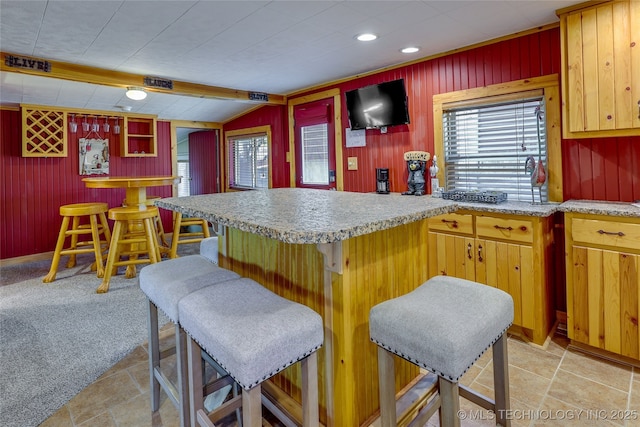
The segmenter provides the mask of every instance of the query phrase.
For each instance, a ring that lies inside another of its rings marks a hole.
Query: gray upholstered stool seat
[[[496,401],[487,403],[487,409],[507,409],[502,405],[508,406],[508,377],[504,334],[513,322],[513,301],[510,295],[498,289],[466,280],[443,276],[436,276],[408,294],[380,303],[370,310],[370,337],[379,347],[380,382],[388,380],[387,362],[380,360],[389,357],[390,352],[438,375],[440,392],[438,399],[442,399],[441,418],[445,417],[444,425],[450,425],[448,415],[452,415],[452,426],[460,423],[456,415],[457,409],[450,414],[444,414],[451,411],[444,405],[454,398],[453,404],[457,406],[458,380],[489,347],[494,346],[494,373],[501,377],[496,379]],[[381,415],[383,425],[395,425],[395,403],[391,406],[389,396],[381,396]],[[385,424],[385,407],[387,412],[393,411],[393,420]],[[444,396],[443,388],[449,389],[455,387],[454,395]],[[439,400],[430,409],[432,414],[441,405]],[[461,395],[467,398],[467,389]]]
[[[190,425],[188,394],[186,352],[186,337],[179,323],[178,301],[195,291],[224,281],[237,279],[241,277],[236,273],[219,267],[206,258],[200,255],[192,255],[164,261],[144,267],[140,273],[140,287],[148,299],[149,353],[149,364],[151,387],[151,406],[154,413],[159,407],[160,386],[162,387],[180,412],[181,427]],[[169,355],[161,354],[159,348],[158,309],[165,313],[170,320],[175,324],[175,343],[176,363],[178,376],[176,385],[172,384],[160,368],[160,360]]]
[[[239,398],[228,405],[242,406],[244,427],[261,426],[261,383],[296,362],[302,361],[303,377],[302,391],[303,401],[304,425],[318,425],[317,356],[316,350],[323,345],[323,322],[319,314],[304,305],[290,301],[275,294],[251,279],[244,278],[225,282],[192,293],[178,302],[181,325],[189,336],[189,368],[192,415],[198,414],[198,420],[206,425],[216,418],[215,411],[207,417],[199,406],[201,390],[199,364],[193,355],[198,353],[200,348],[209,354],[244,390],[241,403]]]
[[[212,262],[216,264],[218,263],[218,236],[209,237],[204,239],[200,242],[200,255],[201,255],[207,258]]]

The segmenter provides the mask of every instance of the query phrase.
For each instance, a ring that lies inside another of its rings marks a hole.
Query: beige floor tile
[[[111,368],[98,378],[101,379],[111,375],[138,363],[148,360],[148,352],[141,346],[137,346],[132,352],[117,363]]]
[[[592,426],[597,427],[614,426],[618,425],[600,417],[595,413],[576,407],[552,397],[547,396],[543,402],[533,426],[545,426],[556,425],[581,427],[582,426],[588,427]]]
[[[148,393],[150,388],[149,367],[148,361],[143,361],[127,368],[127,372],[129,373],[136,383],[141,393]]]
[[[561,369],[572,373],[615,388],[622,391],[628,392],[632,373],[632,368],[628,366],[598,358],[581,352],[568,350],[565,355],[560,366]]]
[[[548,395],[578,408],[595,411],[602,411],[623,410],[627,409],[627,404],[629,393],[625,392],[619,390],[568,372],[561,369],[556,375],[549,390]]]
[[[482,369],[478,366],[474,364],[469,369],[463,376],[460,380],[459,383],[467,386],[470,386],[480,373],[481,373]]]
[[[509,364],[528,371],[548,379],[552,378],[561,362],[562,357],[545,351],[523,342],[519,342],[514,340],[509,340],[508,355]]]
[[[104,412],[88,420],[77,425],[77,427],[119,427],[115,422],[111,416],[110,412]]]
[[[65,405],[57,411],[50,417],[43,422],[39,427],[74,427],[73,423],[71,419],[71,415],[67,406]]]
[[[140,394],[139,389],[129,374],[125,371],[120,371],[112,375],[101,379],[90,385],[69,401],[68,407],[74,422],[79,424],[96,416],[116,405],[127,401]]]
[[[167,400],[161,403],[160,410],[153,415],[150,408],[150,398],[148,394],[143,394],[119,405],[112,407],[110,411],[118,426],[155,427],[178,427],[180,423],[177,411],[171,402]]]
[[[509,364],[509,374],[510,394],[512,398],[524,402],[528,402],[529,406],[537,407],[542,401],[551,382],[551,379],[542,377],[531,372]],[[476,380],[476,382],[493,390],[493,367],[488,365],[482,372]]]

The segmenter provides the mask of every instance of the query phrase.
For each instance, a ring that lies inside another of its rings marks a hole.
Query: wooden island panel
[[[286,298],[307,305],[321,314],[325,322],[325,344],[319,352],[319,392],[321,407],[321,419],[324,425],[345,426],[360,426],[372,420],[378,412],[377,346],[369,340],[368,312],[377,303],[408,293],[427,280],[428,228],[427,219],[333,243],[341,247],[341,261],[342,273],[326,271],[324,267],[324,256],[315,244],[292,244],[228,227],[220,238],[220,265],[257,281],[269,289]],[[298,365],[293,365],[272,381],[299,403],[301,399],[299,387],[301,373]],[[396,357],[396,390],[399,391],[418,376],[420,370],[415,366]],[[329,361],[327,352],[331,353]]]

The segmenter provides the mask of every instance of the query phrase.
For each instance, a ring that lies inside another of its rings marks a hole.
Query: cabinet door
[[[429,276],[444,275],[471,280],[475,280],[475,274],[474,251],[475,244],[473,238],[447,234],[429,232]]]
[[[565,117],[567,121],[564,131],[572,133],[597,132],[602,136],[631,135],[631,129],[640,129],[640,120],[638,112],[640,99],[640,47],[637,46],[638,26],[634,24],[640,15],[640,5],[635,1],[608,2],[594,7],[569,13],[566,17],[566,33],[563,45],[566,64],[563,75],[567,89],[565,100]],[[578,134],[573,137],[588,137]],[[565,133],[565,137],[572,137]]]
[[[573,304],[572,317],[569,321],[569,337],[577,341],[615,353],[638,359],[640,355],[639,351],[640,333],[638,328],[640,288],[640,255],[577,246],[573,246],[571,264],[568,268],[572,268],[572,282],[567,285],[572,287],[573,299],[568,302]]]
[[[532,248],[528,246],[482,239],[476,239],[476,275],[477,281],[500,289],[510,294],[514,302],[514,324],[531,329],[535,328],[535,293],[533,280],[534,274],[534,260]]]

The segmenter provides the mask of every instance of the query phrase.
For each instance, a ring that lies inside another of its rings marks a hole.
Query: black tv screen
[[[406,92],[403,78],[392,81],[368,86],[354,90],[345,93],[346,97],[346,103],[351,129],[354,130],[370,128],[378,128],[409,123],[409,117]]]

